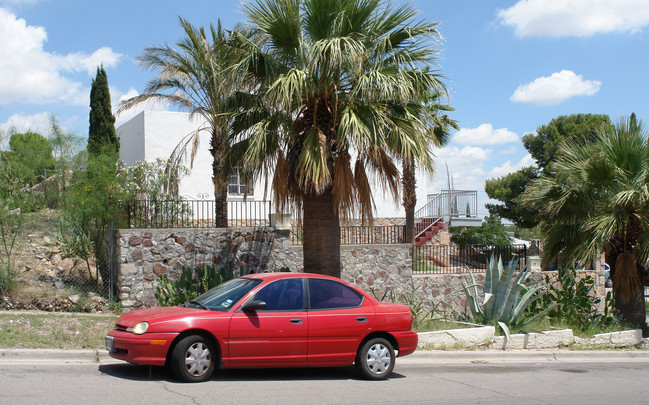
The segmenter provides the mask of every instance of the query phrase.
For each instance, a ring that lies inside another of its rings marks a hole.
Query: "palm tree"
[[[394,159],[414,159],[421,169],[433,171],[432,146],[438,141],[430,126],[436,112],[431,106],[444,89],[437,73],[428,68],[436,63],[437,43],[440,37],[434,23],[412,21],[418,13],[409,5],[393,8],[381,0],[258,0],[243,6],[249,22],[246,29],[233,34],[235,44],[245,55],[233,68],[233,76],[246,78],[245,86],[233,96],[231,162],[239,162],[255,176],[274,172],[272,184],[276,206],[283,210],[290,205],[302,214],[304,261],[304,271],[340,276],[340,221],[356,217],[371,221],[374,207],[372,183],[397,199],[399,194],[399,171]]]
[[[124,101],[119,108],[120,112],[132,107],[152,100],[165,102],[190,112],[193,115],[198,114],[206,120],[207,126],[184,138],[174,152],[173,160],[180,160],[189,148],[194,155],[198,146],[199,134],[206,129],[210,134],[210,152],[213,158],[212,169],[212,177],[215,199],[215,223],[217,227],[227,227],[227,178],[222,171],[224,158],[228,149],[226,138],[227,122],[221,115],[231,91],[232,82],[225,75],[231,55],[227,50],[227,33],[218,22],[217,26],[210,25],[209,37],[202,27],[196,28],[180,17],[180,23],[185,35],[174,47],[169,45],[146,48],[143,54],[137,58],[142,68],[158,71],[158,75],[148,82],[143,93]]]
[[[603,126],[597,133],[592,144],[569,139],[564,141],[553,169],[554,175],[544,174],[527,188],[525,199],[538,207],[545,221],[544,257],[550,260],[561,256],[563,260],[584,262],[596,259],[600,251],[604,252],[614,274],[613,285],[616,307],[627,321],[646,328],[643,282],[641,268],[649,257],[649,142],[642,124],[633,116],[629,119],[623,119],[615,127]]]
[[[405,212],[406,225],[405,230],[405,241],[408,243],[414,243],[416,230],[415,217],[415,209],[417,201],[416,194],[416,182],[414,157],[410,156],[408,159],[404,159],[402,163],[402,176],[403,198],[402,202]],[[434,111],[430,128],[435,139],[435,146],[444,146],[450,139],[450,129],[459,129],[458,123],[446,115],[440,115],[436,112],[443,111],[453,111],[452,107],[435,102],[430,106]]]

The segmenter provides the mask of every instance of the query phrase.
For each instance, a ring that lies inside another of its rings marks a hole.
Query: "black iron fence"
[[[520,267],[525,266],[527,262],[527,246],[523,244],[519,245],[504,245],[500,246],[488,245],[470,245],[462,247],[455,245],[423,245],[416,250],[416,254],[413,260],[413,271],[420,274],[432,274],[465,273],[469,270],[474,271],[482,271],[486,270],[486,263],[492,256],[496,258],[500,257],[505,265],[517,260]]]
[[[405,243],[405,225],[387,225],[385,226],[345,226],[341,227],[341,245],[366,244],[398,244]],[[302,244],[302,239],[303,231],[301,226],[293,226],[291,233],[291,243],[295,245]]]
[[[210,228],[216,226],[215,215],[215,202],[211,200],[191,200],[179,198],[175,199],[155,200],[137,200],[128,205],[128,228]],[[228,201],[228,226],[235,227],[252,227],[269,226],[271,210],[270,201]]]

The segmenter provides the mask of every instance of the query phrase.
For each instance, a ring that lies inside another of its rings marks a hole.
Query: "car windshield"
[[[196,304],[207,308],[211,310],[222,311],[227,311],[245,295],[256,286],[262,282],[262,280],[246,278],[237,278],[221,284],[211,289],[193,300]]]

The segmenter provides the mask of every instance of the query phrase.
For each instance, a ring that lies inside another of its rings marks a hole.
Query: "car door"
[[[309,327],[308,348],[308,362],[314,364],[348,364],[354,361],[360,340],[371,330],[374,317],[374,306],[369,302],[365,302],[363,295],[343,283],[333,280],[313,278],[308,278],[309,303],[308,318]]]
[[[233,365],[275,365],[280,366],[305,364],[307,356],[307,345],[308,321],[305,309],[303,278],[289,278],[272,281],[255,294],[251,299],[265,301],[266,309],[250,312],[236,311],[231,319],[228,344],[229,358]]]

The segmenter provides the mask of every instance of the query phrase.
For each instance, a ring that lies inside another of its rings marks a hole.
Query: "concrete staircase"
[[[444,229],[444,225],[441,218],[420,218],[415,225],[415,244],[417,248],[425,244],[433,238],[439,231]]]

